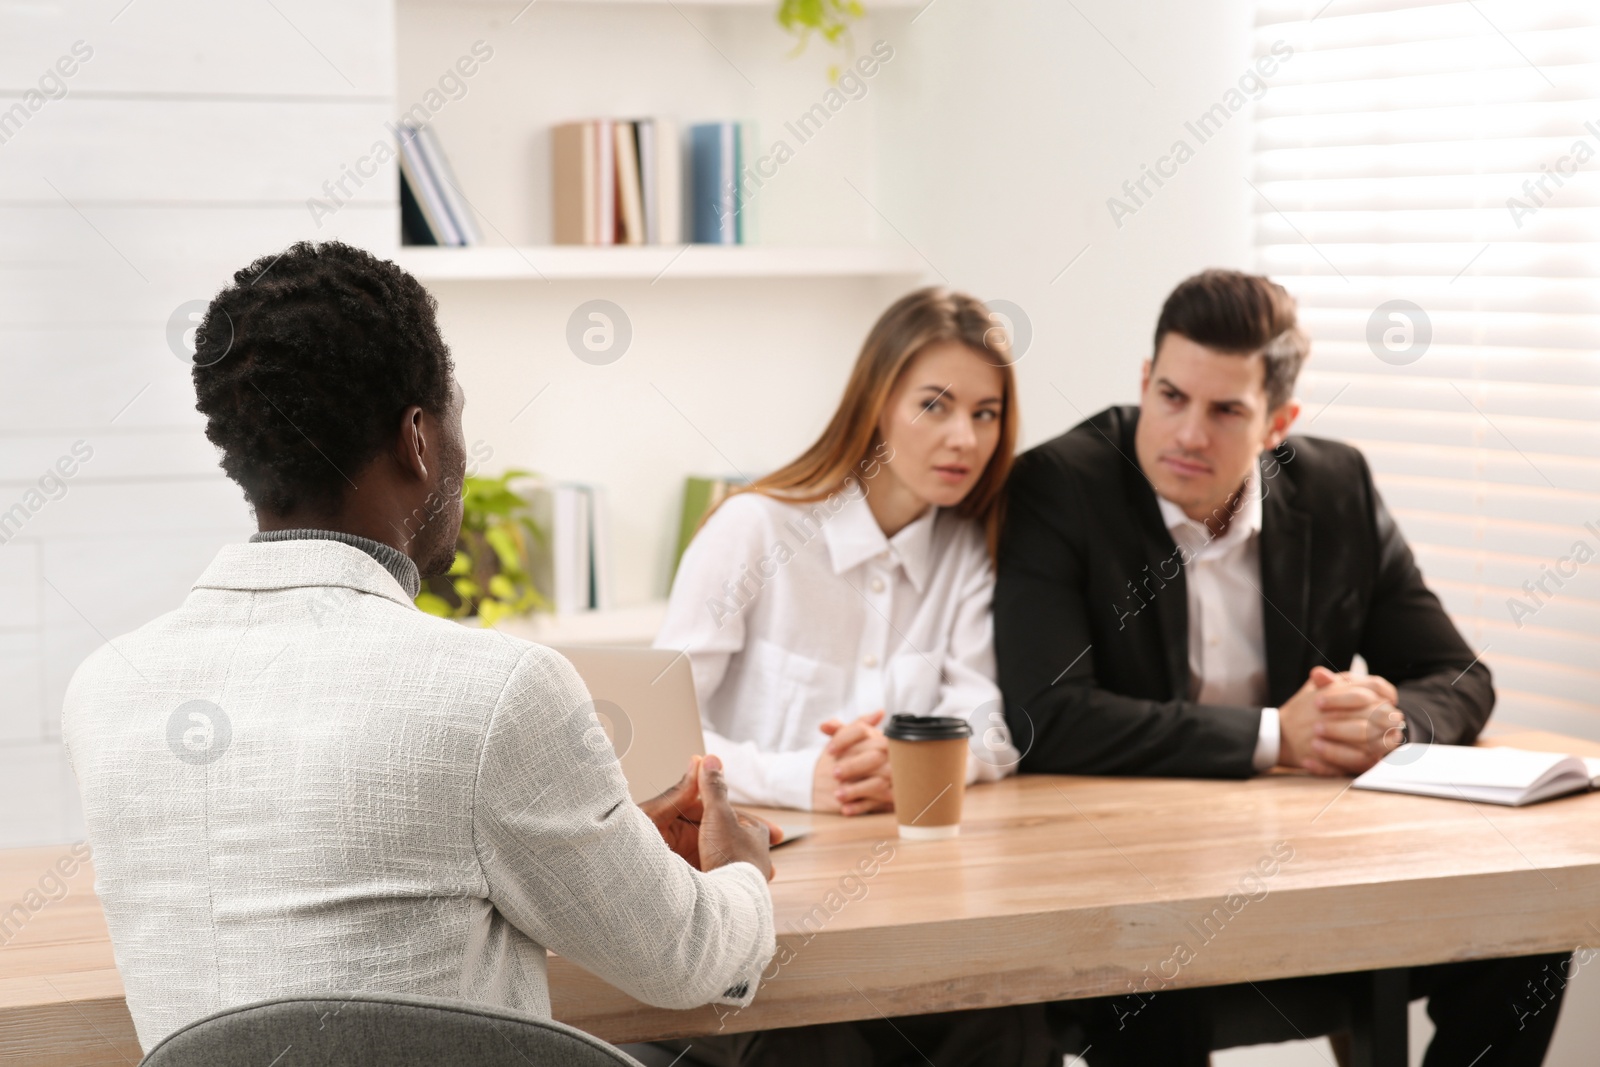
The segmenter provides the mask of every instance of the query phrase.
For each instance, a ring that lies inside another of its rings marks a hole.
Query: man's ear
[[[426,422],[423,416],[423,409],[418,405],[411,405],[404,410],[401,417],[395,452],[400,468],[421,482],[426,482],[429,475],[427,464],[433,459]]]
[[[1142,397],[1147,393],[1149,386],[1154,363],[1153,359],[1145,359],[1141,365],[1140,396]]]
[[[1263,443],[1266,452],[1277,448],[1285,440],[1301,411],[1299,403],[1292,398],[1269,414],[1267,435]]]

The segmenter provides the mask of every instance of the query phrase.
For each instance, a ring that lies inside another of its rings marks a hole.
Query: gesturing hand
[[[751,862],[771,881],[774,872],[770,860],[770,846],[782,838],[782,832],[777,826],[748,813],[734,809],[729,800],[720,760],[714,755],[704,758],[699,767],[699,790],[704,806],[699,830],[700,869],[706,872],[733,862]]]
[[[831,738],[815,765],[813,780],[813,810],[851,815],[893,810],[893,798],[886,738],[879,727],[885,712],[880,709],[857,718],[848,724],[834,718],[822,723],[819,729]]]
[[[700,792],[700,768],[703,757],[696,755],[691,757],[688,772],[674,785],[659,795],[639,804],[655,825],[671,850],[694,866],[699,867],[699,832],[703,814],[703,805]]]
[[[639,807],[650,817],[670,849],[698,869],[707,870],[722,864],[714,863],[709,867],[702,865],[701,852],[706,810],[704,786],[706,757],[696,755],[691,757],[688,771],[676,784],[657,796],[639,803]],[[783,837],[781,828],[747,813],[737,812],[738,818],[747,825],[759,824],[767,829],[770,844],[777,844]],[[720,760],[716,761],[717,781],[722,781]],[[726,788],[724,783],[720,794],[726,804]]]

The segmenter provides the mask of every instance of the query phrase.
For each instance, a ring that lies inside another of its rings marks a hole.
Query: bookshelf
[[[684,0],[676,5],[691,8],[750,8],[768,13],[778,10],[778,0]],[[672,6],[678,0],[539,0],[539,3],[559,3],[563,5],[586,6],[619,6],[626,5],[649,6]],[[922,10],[931,0],[872,0],[872,10],[887,8]],[[498,0],[515,9],[527,0]]]
[[[778,8],[776,0],[676,0],[537,0],[542,4],[555,4],[579,6],[674,6],[743,8],[772,13]],[[929,5],[930,0],[872,0],[871,9],[919,10]],[[498,0],[516,9],[528,0]]]
[[[826,247],[747,245],[742,246],[688,245],[676,246],[553,246],[442,248],[408,246],[401,249],[396,261],[424,282],[502,281],[509,280],[640,280],[648,282],[693,279],[848,277],[877,276],[915,278],[927,268],[914,252],[869,245]]]
[[[829,93],[828,67],[848,58],[817,39],[796,56],[794,39],[776,24],[776,0],[507,0],[396,0],[396,113],[430,99],[431,123],[483,231],[484,243],[468,247],[396,246],[395,260],[433,290],[468,401],[464,423],[468,441],[493,449],[485,473],[521,466],[548,478],[602,486],[608,497],[614,611],[534,623],[540,641],[648,641],[671,575],[684,477],[770,470],[791,458],[821,431],[871,323],[894,299],[937,275],[914,246],[926,235],[897,224],[903,210],[880,189],[881,108],[915,78],[912,20],[923,3],[870,0],[854,35],[856,56],[887,39],[896,50],[818,129],[796,127]],[[684,129],[695,122],[753,122],[758,152],[773,155],[749,208],[755,234],[747,245],[554,245],[549,186],[554,125],[581,119],[671,117]],[[614,303],[632,324],[632,345],[613,364],[591,365],[571,349],[572,316],[597,299]],[[464,71],[452,94],[429,96],[454,68]],[[779,140],[793,151],[778,164]]]

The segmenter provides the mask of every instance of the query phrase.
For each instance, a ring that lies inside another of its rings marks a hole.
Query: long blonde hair
[[[999,439],[994,452],[974,486],[953,510],[983,526],[991,559],[995,557],[1003,515],[1004,487],[1013,459],[1017,434],[1016,392],[1009,341],[985,305],[974,297],[941,287],[927,287],[900,298],[881,315],[864,342],[835,413],[819,438],[794,461],[734,492],[758,492],[792,503],[815,502],[840,489],[865,463],[878,444],[878,426],[889,397],[914,358],[930,346],[942,342],[959,342],[1000,370],[1003,384]]]

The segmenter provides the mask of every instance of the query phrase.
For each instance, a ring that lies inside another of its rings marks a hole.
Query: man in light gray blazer
[[[260,534],[222,549],[179,608],[98,649],[77,670],[66,694],[62,733],[79,781],[101,899],[140,1043],[147,1049],[181,1025],[223,1008],[281,995],[392,992],[443,997],[549,1016],[545,949],[555,950],[644,1002],[666,1007],[748,1003],[774,947],[767,825],[732,810],[714,758],[657,801],[635,806],[576,671],[548,648],[424,614],[412,604],[422,579],[449,569],[462,515],[463,399],[426,290],[396,266],[341,244],[300,245],[247,267],[212,301],[197,337],[193,374],[208,436],[256,512]]]

